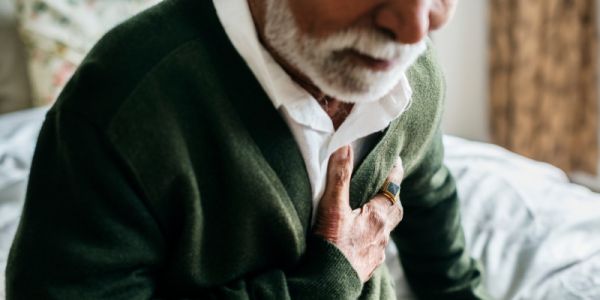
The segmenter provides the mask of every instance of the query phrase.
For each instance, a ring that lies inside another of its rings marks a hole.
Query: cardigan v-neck
[[[355,104],[350,114],[338,129],[334,129],[331,119],[312,96],[292,79],[277,63],[259,41],[247,0],[212,0],[219,19],[230,41],[249,68],[289,127],[302,155],[311,185],[312,195],[313,222],[319,202],[324,192],[329,158],[334,151],[343,146],[349,145],[353,147],[355,167],[360,164],[380,137],[381,131],[385,130],[391,122],[399,117],[409,107],[412,91],[405,75],[401,77],[395,88],[379,100],[372,102]]]

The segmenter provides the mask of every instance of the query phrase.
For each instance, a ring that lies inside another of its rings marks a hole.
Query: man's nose
[[[432,4],[432,0],[388,0],[383,2],[376,12],[374,22],[380,29],[390,34],[397,42],[407,44],[413,44],[419,42],[428,34],[430,25],[429,15]]]

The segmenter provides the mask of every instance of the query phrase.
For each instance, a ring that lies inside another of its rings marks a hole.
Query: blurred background
[[[598,120],[598,69],[598,26],[597,17],[600,12],[599,0],[488,0],[480,1],[464,0],[459,2],[454,20],[441,30],[433,34],[441,63],[446,73],[447,87],[447,97],[444,127],[446,133],[470,139],[498,144],[524,156],[554,164],[568,173],[573,181],[587,186],[596,191],[600,190],[598,146],[599,129]]]
[[[600,133],[598,107],[598,28],[599,0],[461,0],[458,6],[455,18],[449,25],[432,35],[447,81],[447,98],[444,128],[446,133],[469,139],[497,144],[521,155],[554,164],[568,173],[572,180],[600,191],[598,143]],[[160,0],[0,0],[0,114],[48,104],[54,100],[81,60],[101,35],[116,24]]]

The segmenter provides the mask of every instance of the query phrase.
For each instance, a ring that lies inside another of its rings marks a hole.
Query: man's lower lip
[[[377,59],[367,55],[358,52],[353,50],[348,50],[347,52],[350,57],[358,63],[374,71],[387,71],[393,66],[394,62],[393,60],[387,60]]]

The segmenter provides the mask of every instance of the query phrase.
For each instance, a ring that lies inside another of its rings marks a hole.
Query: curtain
[[[598,61],[596,13],[596,0],[491,0],[490,9],[490,99],[492,139],[496,143],[522,155],[551,163],[568,172],[581,171],[596,174],[598,162]]]

